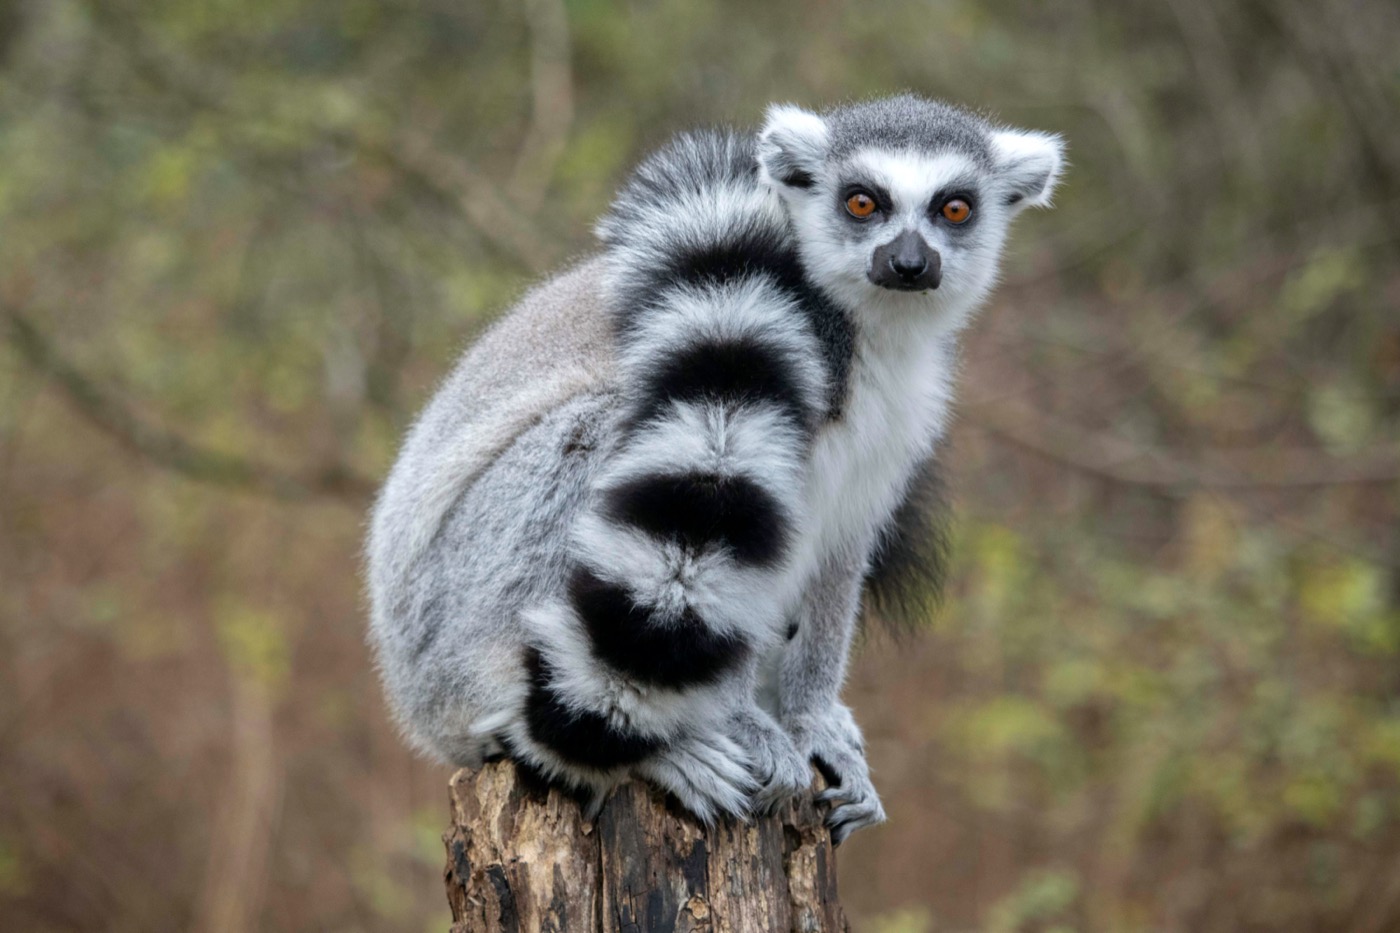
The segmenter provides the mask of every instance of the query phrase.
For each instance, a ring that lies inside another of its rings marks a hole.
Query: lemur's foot
[[[748,818],[750,797],[758,787],[752,775],[753,763],[749,753],[725,735],[714,734],[688,736],[637,766],[638,773],[675,796],[681,804],[707,826],[712,825],[718,817],[727,815]]]
[[[804,718],[793,730],[799,746],[806,749],[831,786],[817,797],[818,801],[833,804],[824,819],[835,844],[840,844],[855,830],[884,822],[886,815],[870,777],[862,736],[849,709],[837,703],[821,715]]]
[[[752,775],[759,785],[751,800],[754,812],[766,813],[810,786],[812,775],[808,758],[800,752],[793,740],[769,714],[756,707],[736,712],[730,719],[730,736],[749,753],[752,759]]]

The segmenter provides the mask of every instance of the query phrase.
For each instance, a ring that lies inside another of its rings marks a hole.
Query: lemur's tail
[[[800,267],[789,241],[784,215],[755,177],[748,142],[716,134],[682,137],[645,162],[599,230],[607,244],[624,406],[615,443],[593,479],[590,506],[575,530],[566,600],[529,617],[537,642],[526,714],[530,742],[563,773],[572,767],[598,771],[639,762],[729,708],[737,690],[752,689],[729,678],[757,646],[783,636],[790,561],[804,520],[805,465],[816,426],[827,410],[830,378],[810,315]]]

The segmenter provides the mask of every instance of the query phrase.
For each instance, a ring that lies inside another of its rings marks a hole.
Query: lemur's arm
[[[858,828],[883,821],[886,817],[868,773],[863,737],[848,708],[839,700],[859,610],[861,588],[868,563],[866,555],[853,553],[830,556],[805,592],[790,643],[783,649],[778,678],[779,717],[805,759],[810,756],[833,785],[821,798],[838,803],[826,817],[837,843]]]
[[[839,553],[830,557],[822,564],[815,579],[805,590],[788,645],[784,648],[778,682],[779,715],[785,726],[799,735],[810,732],[805,718],[823,712],[839,702],[855,625],[866,558]]]

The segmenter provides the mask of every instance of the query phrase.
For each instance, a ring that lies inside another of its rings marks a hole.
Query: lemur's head
[[[998,127],[980,117],[940,102],[906,95],[838,108],[819,114],[788,105],[772,105],[759,138],[758,153],[761,174],[787,204],[809,275],[836,299],[853,307],[942,309],[959,318],[987,293],[993,283],[1009,222],[1022,208],[1047,205],[1062,167],[1062,141],[1054,135]]]

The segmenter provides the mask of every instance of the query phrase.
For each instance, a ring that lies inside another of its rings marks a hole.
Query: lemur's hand
[[[797,747],[808,756],[824,774],[831,786],[817,797],[818,801],[833,804],[826,817],[826,824],[831,831],[834,843],[839,844],[855,830],[884,822],[886,816],[870,777],[862,735],[848,707],[838,703],[819,713],[800,716],[788,725]]]
[[[811,784],[812,775],[808,757],[801,752],[786,731],[765,711],[755,706],[735,711],[730,720],[730,737],[752,756],[752,774],[759,786],[753,797],[753,810],[760,813],[769,812],[791,797],[806,790]]]

